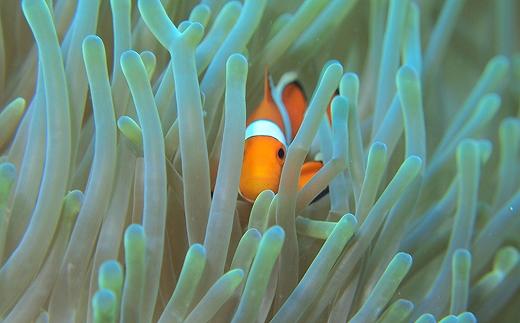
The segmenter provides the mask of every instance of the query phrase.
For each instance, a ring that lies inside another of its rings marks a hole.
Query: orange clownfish
[[[267,190],[277,193],[288,145],[295,136],[303,120],[307,105],[307,100],[301,86],[295,79],[295,73],[286,73],[275,88],[266,71],[264,97],[260,104],[247,119],[246,125],[243,162],[239,186],[239,193],[246,201],[253,202],[262,191]],[[304,163],[301,169],[298,186],[299,190],[324,166],[322,161],[309,161]]]

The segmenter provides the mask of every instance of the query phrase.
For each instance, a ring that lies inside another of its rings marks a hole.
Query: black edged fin
[[[311,202],[310,204],[312,204],[318,201],[322,198],[328,195],[329,191],[329,187],[327,186],[324,190],[319,193]]]
[[[296,79],[286,85],[293,85],[299,88],[300,91],[306,101],[308,101],[308,99],[302,83],[298,80]]]

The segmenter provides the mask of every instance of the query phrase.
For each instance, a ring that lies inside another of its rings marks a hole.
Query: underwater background
[[[520,276],[520,3],[515,0],[477,1],[453,0],[256,0],[234,1],[212,0],[5,0],[0,3],[0,246],[0,319],[10,322],[520,322]],[[262,100],[266,67],[275,80],[294,70],[310,101],[304,121],[288,149],[277,192],[263,191],[252,205],[238,196],[246,117]],[[302,190],[297,190],[298,174],[316,136],[324,166]],[[332,100],[332,124],[324,117],[327,106],[337,88],[340,94]],[[311,203],[327,187],[329,194]]]

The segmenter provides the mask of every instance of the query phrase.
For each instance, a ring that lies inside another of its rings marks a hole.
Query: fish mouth
[[[260,193],[266,190],[270,190],[276,193],[278,189],[278,182],[277,178],[271,177],[245,177],[241,182],[239,186],[239,193],[242,198],[247,201],[253,203],[256,199]]]
[[[248,198],[239,190],[239,193],[242,199],[250,203],[254,203],[256,199],[255,197],[255,200],[252,200]]]

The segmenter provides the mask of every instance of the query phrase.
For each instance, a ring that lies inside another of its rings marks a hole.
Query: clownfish
[[[261,102],[247,119],[246,124],[243,161],[239,186],[239,192],[243,199],[250,202],[254,202],[258,195],[265,190],[270,190],[277,193],[288,146],[296,134],[303,120],[307,105],[307,100],[302,87],[297,81],[294,73],[286,73],[275,87],[271,79],[266,71],[264,89],[264,96]],[[298,189],[302,188],[323,166],[323,161],[308,161],[303,164],[300,173]],[[315,200],[326,194],[327,190],[319,195]],[[330,121],[330,105],[328,111]]]

